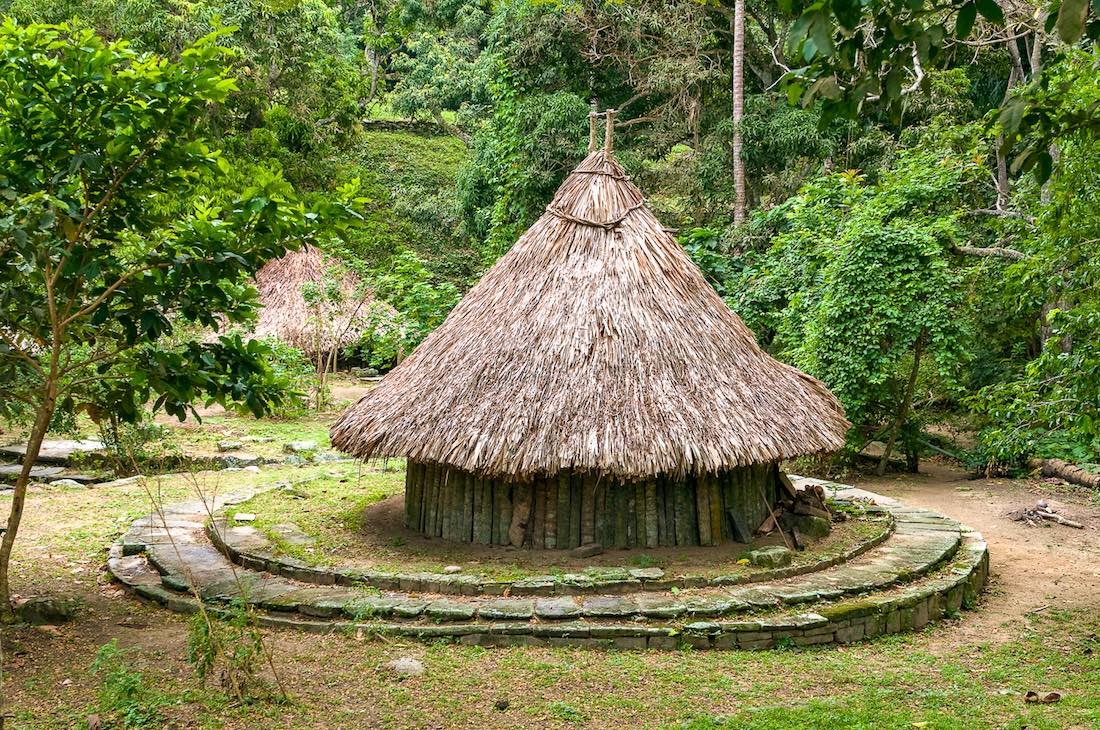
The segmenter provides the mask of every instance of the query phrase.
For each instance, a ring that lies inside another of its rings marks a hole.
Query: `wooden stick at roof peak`
[[[616,113],[616,109],[608,109],[605,113],[606,121],[604,147],[605,151],[610,153],[613,148],[614,118]]]
[[[588,116],[590,128],[589,132],[588,153],[590,154],[596,150],[597,140],[597,119],[600,115],[598,111],[597,103],[594,99],[591,103],[591,108]]]

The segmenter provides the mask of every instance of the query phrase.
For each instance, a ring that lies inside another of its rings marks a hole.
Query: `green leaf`
[[[1083,34],[1085,22],[1088,12],[1089,0],[1063,0],[1060,7],[1055,27],[1060,38],[1067,44],[1075,43]]]
[[[995,0],[976,0],[977,9],[984,18],[999,25],[1004,25],[1004,15],[1002,9]]]
[[[968,37],[971,31],[976,18],[977,10],[977,6],[972,2],[966,4],[961,7],[956,18],[955,35],[957,39],[964,39]]]

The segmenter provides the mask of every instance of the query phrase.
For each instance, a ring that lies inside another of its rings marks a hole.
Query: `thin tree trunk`
[[[878,475],[884,475],[891,454],[901,429],[907,419],[914,393],[922,354],[924,336],[922,332],[918,337],[915,344],[913,364],[902,403],[900,404],[897,416],[876,471]]]
[[[744,111],[744,67],[745,63],[744,44],[745,22],[745,0],[736,0],[733,22],[732,106],[733,136],[733,168],[735,192],[734,223],[740,225],[745,221],[746,207],[745,174],[742,147],[741,125]]]
[[[45,387],[44,398],[41,404],[29,437],[21,471],[13,488],[11,510],[8,517],[6,530],[0,543],[0,622],[9,623],[14,619],[9,578],[10,559],[23,512],[26,494],[32,470],[37,459],[54,413],[56,402],[56,382],[52,375]]]

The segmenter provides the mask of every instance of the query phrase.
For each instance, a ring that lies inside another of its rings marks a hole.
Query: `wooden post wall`
[[[715,474],[677,478],[662,474],[648,480],[625,482],[594,474],[560,474],[519,483],[486,478],[438,465],[409,461],[407,469],[404,520],[407,527],[431,537],[482,544],[511,545],[543,549],[569,549],[595,542],[609,548],[644,548],[717,545],[734,540],[738,532],[752,532],[768,516],[768,504],[774,505],[779,496],[778,472],[774,464],[759,464]]]

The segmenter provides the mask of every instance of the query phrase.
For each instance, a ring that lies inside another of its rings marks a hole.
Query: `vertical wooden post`
[[[567,472],[557,474],[557,494],[556,547],[560,549],[575,547],[571,542],[571,526],[572,508],[570,503],[571,493],[569,476]]]
[[[583,476],[579,475],[571,475],[569,479],[570,503],[571,508],[570,527],[570,547],[576,547],[582,544],[581,529],[582,519],[583,485]]]
[[[517,482],[512,486],[513,500],[511,514],[511,524],[508,531],[509,541],[514,547],[522,547],[528,538],[528,527],[531,522],[532,496],[532,482]]]
[[[644,484],[645,498],[645,544],[647,548],[654,548],[658,546],[659,536],[658,514],[657,507],[657,484],[655,478],[652,478]]]
[[[634,516],[630,513],[630,503],[632,499],[632,490],[627,489],[627,485],[620,483],[615,483],[611,485],[613,501],[612,502],[614,511],[613,520],[615,527],[614,545],[618,548],[623,549],[628,547],[630,528]]]
[[[709,494],[706,475],[700,475],[690,478],[688,484],[694,487],[697,520],[696,520],[699,537],[699,545],[708,546],[713,544],[710,528],[710,515]]]
[[[464,473],[463,483],[464,489],[464,516],[462,524],[462,531],[460,540],[474,542],[475,536],[473,531],[474,515],[475,487],[475,480],[472,474],[468,473]]]
[[[582,491],[581,544],[590,544],[595,542],[595,518],[596,500],[595,496],[597,479],[596,475],[586,472],[583,476]]]
[[[545,537],[543,543],[546,549],[555,549],[557,545],[558,486],[557,476],[549,476],[543,481],[544,503],[545,514],[544,523]]]
[[[706,485],[709,493],[709,499],[710,513],[709,518],[711,522],[711,533],[713,544],[718,545],[723,542],[722,517],[723,512],[720,482],[720,473],[707,477]]]

